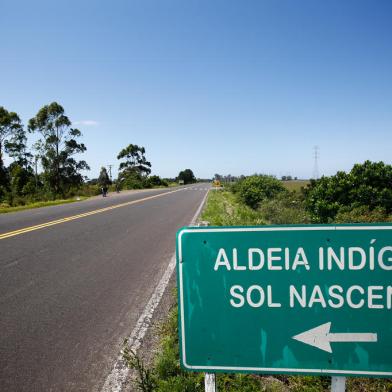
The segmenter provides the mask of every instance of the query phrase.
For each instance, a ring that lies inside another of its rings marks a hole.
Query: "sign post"
[[[332,376],[331,385],[331,392],[345,392],[346,377],[338,376]]]
[[[215,373],[205,373],[205,392],[217,392],[216,389],[216,378]]]
[[[225,372],[305,374],[340,376],[359,376],[392,377],[392,371],[392,296],[392,224],[378,225],[326,225],[231,227],[193,227],[181,229],[177,234],[177,265],[181,364],[186,369],[208,373]],[[345,377],[333,377],[332,384],[335,391],[344,390]]]

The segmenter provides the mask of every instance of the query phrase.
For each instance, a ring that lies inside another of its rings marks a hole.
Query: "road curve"
[[[129,335],[166,268],[175,248],[175,232],[182,226],[189,224],[206,193],[209,186],[205,184],[196,184],[188,187],[112,194],[107,198],[96,198],[83,202],[14,213],[0,216],[0,391],[98,391],[116,359],[124,337]],[[11,232],[17,233],[11,236],[3,236]],[[54,225],[45,225],[56,220]]]

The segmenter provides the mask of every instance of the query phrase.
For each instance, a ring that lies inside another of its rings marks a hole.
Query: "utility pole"
[[[36,155],[35,158],[35,190],[37,194],[38,186],[38,176],[37,169],[38,159],[38,155]]]
[[[111,164],[108,165],[109,171],[110,182],[111,180],[112,182],[112,169],[113,165]]]

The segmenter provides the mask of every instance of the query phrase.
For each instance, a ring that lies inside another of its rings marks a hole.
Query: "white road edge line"
[[[139,349],[142,341],[149,327],[154,312],[158,305],[169,282],[176,265],[176,254],[174,253],[167,268],[144,309],[128,339],[128,345],[129,349],[135,352]],[[129,369],[123,359],[123,354],[121,350],[113,367],[111,372],[106,379],[101,391],[102,392],[121,392],[121,391],[129,373]],[[191,221],[190,226],[195,224],[199,216],[206,201],[209,192],[209,188]]]

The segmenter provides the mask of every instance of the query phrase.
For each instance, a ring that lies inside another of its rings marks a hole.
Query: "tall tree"
[[[10,157],[14,159],[14,163],[26,169],[31,168],[31,160],[33,156],[28,150],[27,145],[27,139],[25,130],[21,127],[20,129],[16,130],[11,138],[5,142],[5,151]]]
[[[130,144],[122,150],[121,150],[116,159],[126,159],[119,165],[120,174],[123,178],[127,174],[135,174],[143,176],[146,176],[151,173],[151,163],[145,159],[145,148],[137,145]]]
[[[54,194],[63,194],[73,185],[79,186],[83,181],[83,177],[80,172],[82,170],[89,170],[88,164],[83,160],[78,161],[74,156],[86,152],[86,146],[76,140],[83,135],[78,129],[71,127],[71,122],[65,114],[62,106],[55,102],[41,108],[35,117],[29,120],[28,128],[30,132],[38,132],[41,136],[36,145],[37,150],[39,151],[46,181]]]
[[[5,146],[16,136],[23,131],[23,127],[21,121],[19,117],[15,112],[11,112],[7,111],[4,107],[0,106],[0,167],[4,166],[3,165],[3,155],[5,150]]]
[[[6,110],[3,106],[0,106],[0,199],[3,197],[9,185],[9,175],[8,171],[5,167],[3,158],[7,145],[14,140],[17,135],[23,132],[23,127],[20,119],[18,115],[14,112],[10,112]]]
[[[15,132],[11,139],[5,143],[5,150],[10,157],[15,160],[9,165],[8,169],[10,180],[10,187],[11,193],[10,198],[17,196],[23,196],[36,192],[34,173],[31,160],[32,160],[32,155],[27,148],[27,139],[25,130],[22,128]]]
[[[177,179],[180,180],[184,181],[184,184],[187,184],[196,182],[196,179],[192,170],[190,169],[185,169],[185,170],[180,172]]]

